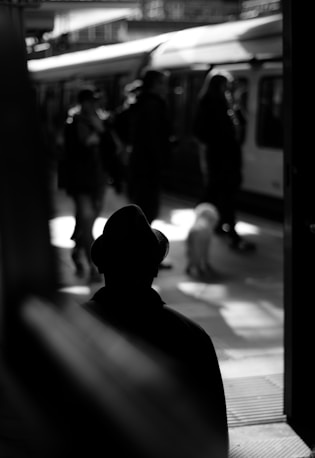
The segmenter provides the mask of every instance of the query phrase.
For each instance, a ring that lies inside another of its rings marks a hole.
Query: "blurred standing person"
[[[78,92],[78,105],[69,111],[65,129],[65,188],[68,194],[73,198],[75,205],[75,228],[71,238],[76,243],[72,253],[72,258],[76,267],[76,273],[80,276],[84,275],[86,261],[90,272],[90,281],[98,280],[99,276],[91,260],[90,253],[90,247],[93,240],[93,226],[102,209],[107,179],[107,175],[103,165],[101,146],[102,136],[104,132],[104,121],[101,117],[97,105],[98,97],[92,89],[86,88]]]
[[[124,98],[123,102],[112,114],[112,126],[117,138],[119,142],[119,147],[121,154],[121,163],[124,182],[126,183],[126,179],[131,148],[131,120],[133,117],[133,111],[136,106],[137,98],[141,90],[142,82],[138,78],[125,86],[124,91]]]
[[[133,115],[133,110],[136,105],[137,99],[141,91],[142,84],[141,80],[137,79],[130,83],[125,86],[124,91],[124,98],[123,102],[113,114],[113,125],[117,134],[119,138],[129,152],[130,146],[131,124],[130,120]]]
[[[169,141],[170,135],[170,130],[166,102],[167,84],[166,75],[162,72],[154,70],[149,70],[143,75],[141,90],[133,107],[131,119],[130,145],[131,149],[128,164],[128,195],[131,202],[140,206],[144,212],[150,224],[157,218],[160,210],[161,177],[162,169],[168,156],[170,145]]]
[[[209,71],[201,90],[194,123],[194,134],[201,143],[204,149],[207,172],[207,179],[206,194],[202,200],[207,201],[215,205],[219,213],[219,221],[215,230],[217,234],[225,237],[232,249],[239,251],[250,251],[254,249],[255,245],[243,239],[236,231],[236,215],[237,195],[240,190],[242,182],[242,157],[241,144],[244,125],[244,118],[240,118],[233,102],[231,90],[234,81],[232,75],[226,71],[214,72]]]

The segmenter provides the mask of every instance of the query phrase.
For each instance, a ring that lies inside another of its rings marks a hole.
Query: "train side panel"
[[[242,189],[243,193],[253,194],[253,198],[265,197],[278,200],[283,198],[283,153],[282,136],[283,132],[282,119],[283,95],[282,66],[280,62],[271,64],[262,63],[258,65],[244,64],[238,64],[219,66],[214,67],[228,70],[234,75],[236,83],[234,90],[235,96],[242,109],[246,121],[242,147],[243,157],[243,182]],[[193,121],[199,94],[207,70],[200,68],[190,69],[169,69],[169,103],[174,141],[167,168],[164,173],[164,185],[169,190],[189,197],[202,198],[205,184],[207,178],[203,152],[193,135]]]
[[[283,198],[283,123],[283,87],[282,64],[278,62],[264,62],[255,64],[223,66],[223,68],[231,72],[234,76],[236,81],[235,96],[242,108],[246,121],[245,133],[242,147],[243,157],[243,183],[242,190],[276,198]]]
[[[245,131],[242,148],[243,152],[243,180],[241,202],[258,203],[263,207],[269,206],[280,215],[282,211],[283,193],[283,86],[282,63],[282,18],[280,14],[270,17],[202,27],[179,32],[163,44],[152,54],[151,67],[167,71],[170,76],[170,91],[169,100],[173,124],[173,130],[176,141],[171,154],[170,169],[166,171],[166,186],[170,189],[198,198],[202,198],[206,178],[203,153],[193,137],[192,124],[198,98],[204,78],[209,70],[215,68],[229,70],[235,78],[234,94],[242,106],[246,121]]]
[[[280,64],[268,67],[268,65],[263,65],[259,68],[253,68],[249,75],[250,83],[248,97],[247,136],[244,141],[243,150],[244,177],[243,186],[244,190],[276,198],[283,199],[283,193],[283,86],[282,69]]]
[[[186,68],[193,65],[217,65],[231,63],[249,62],[253,59],[261,61],[271,59],[282,56],[282,15],[279,14],[266,17],[207,25],[184,30],[174,33],[174,35],[160,45],[156,52],[153,53],[151,65],[156,68]]]

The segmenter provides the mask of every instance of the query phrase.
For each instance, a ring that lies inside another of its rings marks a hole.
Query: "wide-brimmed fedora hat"
[[[91,257],[93,262],[98,268],[100,272],[107,271],[111,269],[122,269],[155,268],[160,264],[167,254],[169,249],[169,242],[166,236],[160,231],[151,227],[143,211],[138,205],[133,204],[129,204],[115,211],[109,218],[105,224],[102,235],[97,238],[92,245],[91,250]]]

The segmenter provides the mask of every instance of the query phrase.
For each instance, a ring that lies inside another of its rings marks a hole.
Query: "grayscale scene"
[[[0,2],[0,86],[2,106],[0,152],[0,458],[70,458],[79,456],[117,458],[310,458],[315,455],[314,388],[310,364],[315,358],[313,339],[314,314],[311,266],[315,255],[315,208],[310,200],[314,194],[309,133],[295,144],[293,115],[292,81],[294,7],[282,0],[9,0]]]

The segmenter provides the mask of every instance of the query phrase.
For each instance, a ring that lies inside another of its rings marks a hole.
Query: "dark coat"
[[[181,314],[166,306],[156,291],[150,288],[140,296],[132,297],[129,291],[120,292],[119,298],[116,291],[112,293],[107,288],[100,288],[91,300],[82,306],[108,324],[117,328],[119,332],[126,333],[161,352],[169,360],[173,361],[174,366],[179,369],[180,380],[187,384],[192,393],[198,400],[202,413],[210,424],[209,431],[215,431],[216,438],[221,438],[222,448],[222,454],[217,455],[223,458],[227,458],[228,436],[226,406],[222,380],[217,357],[211,338],[200,326]]]
[[[130,201],[139,205],[146,215],[150,223],[158,216],[160,208],[161,174],[169,154],[170,145],[169,142],[169,128],[166,103],[161,97],[155,94],[143,92],[139,97],[132,111],[130,135],[131,141],[131,151],[128,166],[128,193]]]
[[[139,97],[133,109],[132,117],[131,136],[132,151],[130,159],[130,168],[144,174],[148,173],[152,176],[159,174],[164,164],[169,152],[169,123],[166,103],[159,95],[144,92]]]
[[[194,126],[194,134],[206,147],[206,158],[208,174],[213,186],[216,182],[218,186],[229,186],[237,188],[240,186],[242,179],[242,160],[240,143],[238,135],[238,124],[237,115],[223,97],[219,97],[207,94],[200,99],[196,114]]]
[[[96,194],[105,187],[107,179],[107,174],[104,168],[103,163],[101,147],[101,135],[99,145],[87,145],[86,140],[91,134],[96,133],[92,125],[89,120],[80,114],[76,114],[70,119],[68,118],[65,128],[65,137],[64,174],[64,185],[69,194],[76,195],[80,193],[84,193],[92,195]]]

